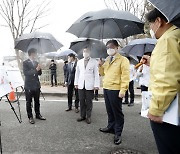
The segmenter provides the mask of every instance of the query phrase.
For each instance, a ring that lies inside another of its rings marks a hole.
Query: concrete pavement
[[[20,101],[21,106],[22,118],[23,122],[19,124],[8,103],[3,100],[0,103],[0,119],[2,122],[2,126],[0,127],[2,134],[2,139],[3,153],[12,154],[81,154],[108,154],[112,151],[115,151],[122,148],[127,149],[136,150],[146,154],[157,154],[157,150],[155,144],[151,129],[150,130],[149,120],[141,117],[138,113],[141,107],[139,98],[135,98],[135,106],[131,107],[123,106],[123,109],[125,117],[125,123],[124,130],[122,136],[123,140],[122,144],[117,146],[113,144],[113,134],[105,134],[101,133],[98,129],[107,125],[107,116],[106,112],[103,98],[100,98],[100,101],[94,103],[92,115],[92,123],[89,125],[84,122],[79,123],[75,120],[79,117],[79,112],[78,114],[73,111],[69,112],[65,112],[67,105],[67,101],[66,97],[52,96],[50,97],[46,96],[46,101],[41,100],[41,114],[48,119],[45,121],[36,120],[35,125],[29,124],[26,114],[25,107],[25,102],[23,96]],[[15,110],[18,111],[17,105],[18,104],[14,103]]]

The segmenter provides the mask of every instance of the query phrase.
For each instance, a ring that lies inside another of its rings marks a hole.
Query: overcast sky
[[[50,16],[45,17],[44,21],[42,22],[47,22],[48,26],[40,30],[40,31],[44,32],[48,32],[52,34],[63,44],[68,47],[70,41],[71,41],[76,38],[70,34],[64,32],[71,26],[72,23],[85,13],[91,11],[95,11],[103,9],[107,8],[106,7],[104,3],[104,0],[51,0],[51,9],[49,15]],[[7,27],[0,26],[0,35],[1,33],[0,42],[0,59],[1,61],[3,56],[12,55],[14,54],[13,43],[13,42],[10,31]],[[4,24],[3,23],[3,19],[1,17],[0,19],[0,25]],[[37,0],[33,0],[31,1],[35,1]]]

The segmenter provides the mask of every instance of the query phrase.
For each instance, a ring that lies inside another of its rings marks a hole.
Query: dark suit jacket
[[[68,62],[67,72],[66,81],[68,86],[69,85],[74,85],[75,74],[77,63],[76,61],[73,67],[73,69],[71,69],[71,65],[73,64],[69,63]]]
[[[56,71],[57,67],[55,63],[51,64],[50,63],[49,69],[51,70],[51,74],[56,74]]]
[[[36,60],[34,63],[34,65],[33,65],[31,60],[29,59],[28,59],[24,61],[23,64],[23,72],[25,77],[25,81],[24,88],[27,90],[36,90],[40,88],[41,86],[40,87],[40,82],[38,76],[39,75],[43,74],[42,73],[42,71],[41,70],[37,71],[36,68],[38,64],[38,63]]]

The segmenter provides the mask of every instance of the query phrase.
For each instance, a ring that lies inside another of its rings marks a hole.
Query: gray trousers
[[[78,91],[80,104],[80,116],[83,118],[90,118],[91,116],[92,109],[93,105],[92,101],[94,96],[94,90],[79,89]]]

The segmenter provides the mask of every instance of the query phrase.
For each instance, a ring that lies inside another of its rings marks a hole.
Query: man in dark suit
[[[72,110],[72,103],[73,91],[75,91],[75,112],[78,113],[79,111],[78,106],[79,108],[79,103],[78,90],[74,88],[74,83],[76,68],[77,62],[75,58],[75,55],[71,53],[71,54],[68,55],[68,61],[69,61],[67,69],[66,83],[65,84],[67,85],[68,93],[68,109],[65,110],[68,111]]]
[[[34,108],[36,116],[36,119],[45,120],[46,120],[45,118],[41,116],[40,111],[40,99],[39,101],[40,93],[40,84],[38,76],[42,74],[41,68],[37,61],[35,61],[35,59],[37,55],[37,50],[33,48],[32,48],[28,50],[29,59],[25,60],[23,63],[23,71],[25,78],[25,85],[24,85],[26,100],[26,108],[28,117],[31,124],[34,124],[35,122],[33,118],[32,109],[32,104],[31,106],[32,100],[33,97],[34,99]]]
[[[53,81],[53,77],[55,81],[55,86],[57,86],[57,79],[56,70],[57,68],[56,63],[55,65],[53,58],[51,61],[50,67],[49,65],[49,69],[51,70],[51,86],[52,88],[54,86]]]
[[[64,62],[63,70],[64,74],[64,81],[63,88],[65,85],[67,74],[68,61],[67,60],[65,61]]]

